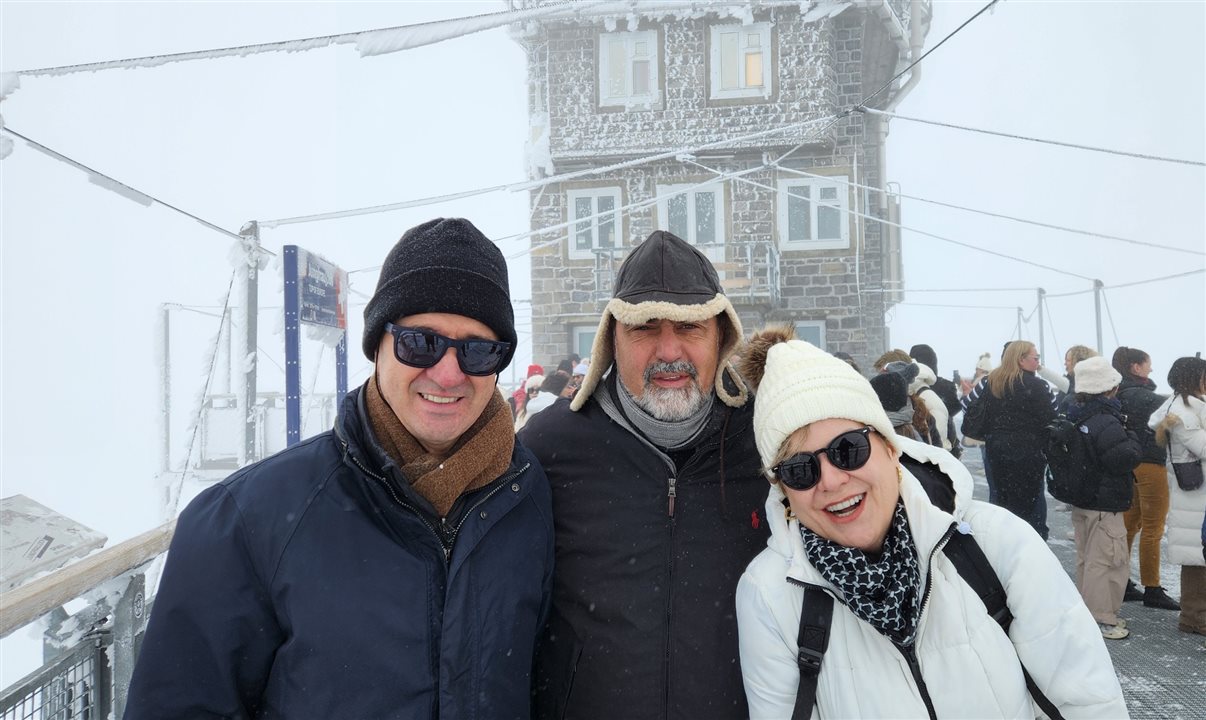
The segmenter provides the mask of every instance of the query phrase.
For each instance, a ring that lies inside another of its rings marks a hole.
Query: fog
[[[348,46],[51,76],[24,76],[0,106],[7,128],[232,233],[247,223],[395,203],[525,180],[527,120],[525,54],[502,28],[398,53],[365,58]],[[159,470],[160,396],[156,324],[163,303],[172,303],[172,467],[182,462],[231,277],[231,238],[158,203],[147,208],[88,180],[88,175],[15,139],[12,153],[0,163],[0,250],[2,254],[0,496],[22,493],[120,541],[165,521]],[[1205,349],[1206,174],[1201,166],[1161,162],[935,127],[898,118],[892,121],[886,175],[906,195],[1010,216],[1198,252],[1191,254],[1029,225],[904,199],[904,226],[1080,275],[1075,277],[904,231],[906,300],[888,316],[893,347],[929,342],[938,352],[940,374],[970,373],[978,355],[1018,336],[1021,307],[1021,337],[1038,340],[1037,287],[1048,291],[1044,362],[1062,368],[1062,351],[1072,344],[1096,344],[1093,293],[1054,298],[1104,283],[1103,345],[1107,355],[1120,343],[1152,354],[1154,379],[1161,383],[1172,359]],[[975,21],[922,62],[920,82],[895,110],[903,116],[1200,163],[1206,156],[1206,5],[1199,2],[1005,2]],[[501,2],[317,3],[2,3],[0,69],[5,72],[311,37],[499,11]],[[270,253],[297,244],[352,271],[348,384],[362,383],[370,367],[358,349],[363,305],[376,281],[376,267],[404,229],[432,217],[462,215],[495,239],[528,231],[527,193],[503,191],[426,207],[266,229],[260,239]],[[280,270],[271,266],[261,287],[260,390],[282,390],[283,338],[273,308]],[[514,366],[523,370],[531,356],[528,258],[510,261],[520,340]],[[936,1],[926,48],[933,46],[983,5]],[[320,393],[334,389],[334,371],[317,364],[319,345],[310,341],[302,383]],[[528,247],[526,239],[503,243],[508,257]],[[1127,287],[1117,286],[1193,271],[1186,277]]]

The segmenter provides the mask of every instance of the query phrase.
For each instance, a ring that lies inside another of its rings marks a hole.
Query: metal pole
[[[243,307],[244,340],[240,362],[243,369],[244,385],[240,405],[245,413],[242,432],[243,438],[241,445],[239,461],[240,466],[256,461],[256,414],[257,384],[256,373],[258,322],[258,278],[260,247],[258,222],[252,220],[239,232],[244,238],[245,263],[241,269],[244,274],[245,292]]]
[[[299,311],[300,295],[298,284],[299,268],[298,246],[286,245],[283,249],[285,343],[286,357],[286,445],[291,446],[300,441],[301,420],[300,399],[300,315]]]
[[[1023,310],[1020,306],[1016,308],[1017,316],[1017,324],[1016,335],[1018,340],[1022,340],[1023,314]]]
[[[1044,289],[1040,287],[1037,290],[1038,301],[1037,314],[1039,330],[1038,341],[1039,351],[1040,357],[1045,358],[1044,314],[1043,309],[1045,293]]]
[[[161,307],[161,317],[159,329],[161,350],[160,369],[161,399],[161,443],[160,472],[165,473],[170,470],[171,434],[171,387],[170,364],[170,312],[169,307],[165,302]]]
[[[1095,315],[1096,323],[1096,348],[1099,353],[1104,354],[1103,343],[1101,305],[1101,293],[1103,286],[1102,280],[1094,280],[1093,290],[1094,290]]]

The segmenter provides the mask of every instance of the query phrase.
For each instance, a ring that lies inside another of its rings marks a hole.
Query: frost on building
[[[884,314],[898,301],[901,279],[898,233],[872,218],[898,219],[898,204],[884,190],[886,119],[849,110],[907,66],[922,44],[931,13],[930,0],[674,2],[648,1],[568,4],[567,12],[514,26],[512,36],[527,52],[530,113],[529,172],[533,179],[572,174],[569,178],[530,191],[533,231],[531,260],[534,361],[549,364],[574,351],[586,357],[620,259],[654,230],[666,229],[697,245],[714,262],[747,329],[772,321],[793,322],[802,336],[831,351],[845,351],[865,362],[889,346]],[[917,78],[916,73],[893,83],[867,105],[890,109]],[[533,0],[512,2],[512,7],[533,8],[554,3]]]

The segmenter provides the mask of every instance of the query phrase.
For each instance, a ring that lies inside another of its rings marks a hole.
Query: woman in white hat
[[[756,334],[743,354],[745,378],[758,386],[754,423],[757,448],[771,483],[766,512],[773,536],[739,581],[737,600],[742,671],[752,718],[792,718],[800,676],[798,639],[805,586],[817,588],[834,598],[833,609],[816,685],[813,717],[1036,717],[1022,665],[1061,715],[1126,717],[1126,706],[1102,636],[1063,568],[1039,537],[1009,511],[972,500],[972,477],[949,453],[896,435],[868,381],[840,360],[794,337],[789,327]],[[1014,618],[1008,634],[989,616],[979,596],[963,579],[943,550],[954,532],[971,533],[1006,591],[1008,609]],[[933,465],[953,483],[953,511],[934,506],[916,476],[902,465],[902,456]]]

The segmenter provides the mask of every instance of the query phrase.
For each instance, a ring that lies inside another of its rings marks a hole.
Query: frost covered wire
[[[916,118],[876,109],[860,107],[856,111],[921,123],[984,134],[1008,138],[1102,153],[1120,156],[1201,167],[1206,167],[1206,162],[1146,154],[1078,144],[996,131],[987,130],[937,121]]]
[[[1057,357],[1063,357],[1063,353],[1057,337],[1053,322],[1052,314],[1047,300],[1047,296],[1045,294],[1042,299],[1045,310],[1044,314],[1052,334],[1052,339],[1056,349]]]
[[[964,22],[935,45],[886,82],[878,89],[861,100],[853,107],[834,117],[817,135],[822,135],[826,132],[841,119],[849,116],[853,111],[862,107],[884,91],[927,57],[982,14],[996,4],[1000,0],[993,0]],[[775,160],[775,164],[781,162],[804,146],[807,140],[798,144]]]
[[[975,305],[960,305],[938,304],[904,302],[896,303],[898,305],[917,307],[928,307],[958,309],[995,309],[1008,310],[1015,313],[1019,308],[1016,306]]]
[[[889,80],[882,85],[879,89],[867,96],[859,104],[860,108],[871,101],[923,60],[971,23],[995,5],[1000,0],[992,0],[990,2],[956,28],[950,33]]]
[[[281,225],[343,218],[418,207],[502,191],[526,191],[572,180],[587,176],[598,175],[706,150],[722,148],[730,145],[771,135],[802,129],[829,120],[829,116],[790,124],[735,137],[726,138],[694,147],[684,147],[660,153],[644,156],[610,165],[565,173],[538,180],[498,185],[452,194],[436,196],[392,204],[266,221],[257,221],[262,228],[274,228]]]
[[[1108,296],[1105,292],[1101,294],[1106,311],[1106,315],[1109,320],[1111,331],[1114,337],[1115,345],[1119,347],[1120,343],[1111,310],[1109,305]]]
[[[985,216],[1093,237],[1112,240],[1159,249],[1202,256],[1206,256],[1206,252],[1105,234],[1016,217],[994,212],[967,207],[900,193],[890,193],[884,189],[848,181],[844,181],[834,177],[819,175],[790,167],[777,166],[777,169],[784,172],[802,176],[822,179],[852,187],[869,190],[883,194],[893,194],[899,197]]]
[[[536,8],[504,11],[377,29],[290,40],[205,50],[147,56],[116,60],[15,71],[20,76],[48,76],[113,69],[149,68],[182,61],[246,56],[274,52],[301,52],[335,45],[354,44],[361,56],[381,55],[437,43],[518,22],[566,12],[576,14],[582,9],[602,4],[602,0],[590,2],[564,0]]]
[[[245,239],[239,235],[157,198],[134,188],[105,174],[68,157],[4,125],[1,129],[24,141],[36,150],[52,158],[85,172],[89,177],[90,182],[116,193],[147,207],[155,203],[190,218],[208,228],[240,241]]]
[[[174,483],[170,491],[170,506],[169,517],[175,518],[178,510],[179,500],[183,490],[183,483],[189,472],[189,468],[201,424],[201,416],[203,412],[205,399],[209,394],[210,385],[215,373],[216,362],[218,356],[219,340],[226,320],[236,276],[238,270],[232,270],[222,309],[218,330],[214,337],[208,371],[192,424],[192,431],[180,476]]]
[[[847,208],[845,212],[853,216],[861,217],[886,225],[898,228],[980,252],[1011,260],[1020,263],[1037,267],[1061,274],[1091,281],[1094,279],[1088,277],[1047,265],[1009,255],[913,228],[901,225],[869,214],[863,213]],[[734,177],[733,179],[765,189],[776,192],[776,188],[746,178]],[[700,167],[715,172],[719,171],[693,161],[688,161]]]

